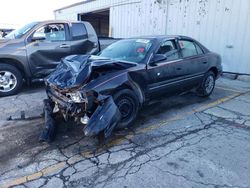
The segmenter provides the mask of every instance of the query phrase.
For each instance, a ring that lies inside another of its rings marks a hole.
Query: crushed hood
[[[124,62],[108,59],[101,57],[97,56],[85,55],[73,55],[65,58],[61,60],[61,62],[57,67],[55,71],[49,75],[46,79],[47,84],[52,85],[57,88],[60,89],[69,89],[76,88],[83,85],[87,83],[88,79],[90,76],[92,71],[96,68],[104,68],[105,66],[105,70],[108,68],[112,69],[112,66],[120,70],[126,69],[136,65],[136,63]]]

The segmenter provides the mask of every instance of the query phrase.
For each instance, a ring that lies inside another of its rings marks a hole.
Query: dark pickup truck
[[[43,78],[53,71],[63,57],[74,54],[97,54],[100,50],[100,43],[93,27],[87,22],[73,22],[52,20],[54,21],[34,22],[12,32],[0,40],[0,96],[6,96],[16,94],[22,86],[24,80],[29,84],[32,81]],[[110,42],[107,39],[105,45]]]

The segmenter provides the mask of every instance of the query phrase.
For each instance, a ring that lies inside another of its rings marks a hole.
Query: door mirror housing
[[[150,64],[151,66],[155,66],[157,62],[163,61],[167,59],[167,57],[163,54],[155,54],[153,58],[151,59]]]

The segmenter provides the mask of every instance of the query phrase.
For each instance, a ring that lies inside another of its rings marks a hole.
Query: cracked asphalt
[[[221,78],[212,96],[207,99],[197,97],[194,93],[190,92],[182,95],[155,101],[144,107],[133,127],[115,133],[104,143],[98,143],[98,138],[87,138],[83,136],[81,126],[63,122],[58,123],[58,133],[54,142],[50,144],[42,144],[37,141],[44,121],[41,117],[42,109],[42,101],[46,96],[42,85],[25,90],[17,96],[0,98],[0,187],[96,187],[195,187],[199,188],[206,187],[250,187],[250,83]]]

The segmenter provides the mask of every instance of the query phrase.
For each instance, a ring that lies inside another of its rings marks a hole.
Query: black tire
[[[132,90],[128,89],[123,89],[114,94],[113,98],[115,103],[120,111],[122,115],[122,118],[120,122],[115,129],[123,129],[132,125],[136,118],[139,110],[139,102],[138,98],[134,92]]]
[[[23,82],[23,78],[21,73],[18,69],[11,65],[5,64],[1,64],[0,62],[0,93],[0,97],[13,95],[17,93],[21,89]],[[10,85],[10,89],[4,89],[4,85],[8,82],[4,77],[5,80],[6,81],[1,83],[2,80],[1,79],[7,72],[12,74],[11,75],[10,77],[8,78],[12,80],[12,83],[14,79],[16,81],[12,84],[8,84]]]
[[[206,73],[203,79],[201,84],[197,90],[197,95],[201,97],[209,97],[212,93],[214,89],[215,85],[215,74],[211,71],[210,71]]]

